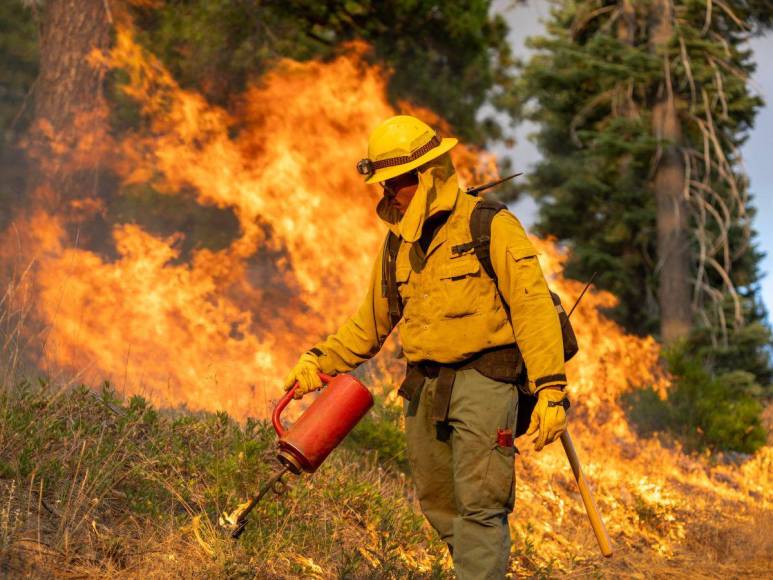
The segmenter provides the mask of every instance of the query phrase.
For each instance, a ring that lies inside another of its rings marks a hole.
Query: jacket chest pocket
[[[439,310],[446,318],[455,318],[473,315],[481,312],[481,291],[483,287],[480,280],[481,273],[480,264],[475,255],[468,255],[453,259],[438,268],[438,281],[440,288],[440,296],[445,303],[439,305]]]

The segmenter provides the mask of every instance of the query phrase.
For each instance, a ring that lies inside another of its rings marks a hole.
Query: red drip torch
[[[323,373],[318,373],[326,387],[290,428],[284,429],[281,422],[281,415],[292,399],[299,384],[294,385],[277,404],[272,416],[273,426],[279,438],[277,458],[284,468],[269,480],[252,500],[229,516],[225,516],[225,522],[233,528],[232,537],[238,539],[246,525],[248,515],[270,488],[280,495],[284,490],[282,478],[288,471],[298,475],[303,471],[314,473],[327,457],[352,430],[373,405],[373,397],[367,388],[351,375],[342,374],[332,377]]]
[[[283,465],[295,474],[300,474],[301,470],[312,474],[348,434],[373,405],[373,398],[370,392],[356,379],[351,375],[343,374],[332,377],[319,372],[320,377],[327,386],[295,423],[286,431],[281,425],[281,414],[293,397],[297,384],[284,396],[275,409],[272,417],[273,425],[279,437],[279,452],[277,458]]]

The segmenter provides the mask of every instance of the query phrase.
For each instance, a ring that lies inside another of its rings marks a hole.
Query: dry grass
[[[122,400],[106,386],[100,393],[84,388],[55,391],[48,385],[20,383],[2,393],[0,425],[0,575],[37,577],[184,578],[451,578],[450,565],[443,546],[426,525],[413,498],[410,480],[399,468],[399,460],[380,461],[379,457],[394,455],[394,415],[383,412],[333,455],[315,475],[294,479],[282,499],[269,495],[257,508],[242,540],[235,542],[215,524],[220,513],[246,499],[275,470],[273,430],[263,421],[239,425],[223,414],[160,413],[140,399]],[[616,552],[612,560],[604,560],[598,552],[569,471],[547,467],[526,450],[519,462],[518,504],[512,521],[515,538],[511,567],[514,577],[589,577],[677,578],[762,577],[770,570],[773,532],[769,509],[741,499],[703,494],[687,480],[670,482],[669,494],[695,497],[688,505],[646,496],[633,480],[609,490],[602,475],[596,475],[598,503],[607,520]],[[366,447],[390,450],[381,454]],[[646,453],[639,460],[652,464]]]
[[[73,577],[90,576],[135,577],[140,574],[167,577],[270,577],[317,576],[372,577],[376,569],[381,577],[443,577],[443,546],[435,540],[410,500],[409,486],[400,470],[382,464],[375,453],[342,448],[317,473],[292,482],[284,498],[267,497],[256,510],[246,533],[237,543],[215,525],[219,514],[246,499],[277,465],[273,457],[273,432],[266,423],[250,421],[242,427],[223,414],[159,413],[137,397],[123,402],[106,386],[99,394],[83,387],[55,393],[49,386],[21,383],[3,392],[0,448],[0,571],[15,575]]]

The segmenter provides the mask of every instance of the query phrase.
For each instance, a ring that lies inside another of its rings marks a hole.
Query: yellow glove
[[[290,390],[297,381],[299,385],[294,394],[294,399],[299,399],[309,392],[319,389],[324,385],[319,376],[320,367],[317,356],[311,352],[307,352],[302,355],[297,363],[287,376],[284,383],[284,387],[285,391]]]
[[[565,395],[562,389],[552,388],[543,388],[538,392],[536,405],[532,413],[528,430],[526,434],[531,435],[539,431],[538,435],[534,440],[535,448],[538,452],[546,445],[552,442],[563,433],[567,425],[566,410],[568,406],[568,398],[564,403]]]

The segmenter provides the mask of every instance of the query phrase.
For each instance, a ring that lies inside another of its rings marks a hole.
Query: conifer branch
[[[577,133],[577,127],[583,123],[591,112],[598,106],[607,101],[611,101],[620,86],[619,84],[614,87],[596,96],[583,106],[579,112],[574,116],[570,124],[570,134],[572,142],[580,149],[584,146]]]
[[[723,48],[726,58],[732,58],[732,52],[729,45],[727,41],[723,36],[719,34],[714,31],[710,31],[709,34],[712,40],[720,44]]]

